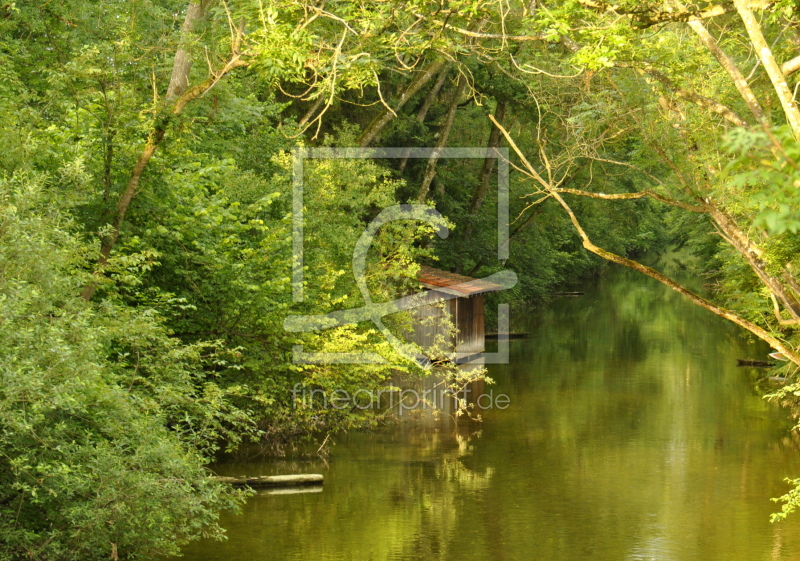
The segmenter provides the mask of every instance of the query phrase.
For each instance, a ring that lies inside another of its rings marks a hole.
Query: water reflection
[[[776,507],[768,498],[784,493],[783,475],[800,475],[800,454],[785,413],[763,401],[752,391],[753,379],[749,370],[735,367],[737,358],[762,356],[768,349],[740,338],[736,329],[657,284],[624,271],[615,271],[584,298],[562,298],[530,319],[528,340],[512,341],[512,364],[492,367],[495,391],[510,394],[513,404],[504,411],[490,411],[481,427],[425,429],[404,428],[384,434],[357,434],[340,438],[330,462],[231,464],[222,467],[227,474],[323,472],[327,480],[322,493],[291,495],[257,495],[246,506],[244,516],[224,518],[231,539],[225,543],[200,542],[186,549],[187,560],[291,559],[296,560],[668,560],[800,560],[800,519],[772,526],[767,517]]]

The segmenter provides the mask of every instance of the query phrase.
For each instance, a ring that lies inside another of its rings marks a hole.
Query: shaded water
[[[407,427],[380,434],[354,434],[338,438],[330,462],[276,462],[222,466],[220,471],[231,474],[325,473],[326,485],[321,493],[254,496],[239,516],[224,516],[223,523],[229,530],[228,542],[198,542],[185,549],[187,561],[290,560],[565,560],[751,561],[800,559],[800,513],[785,523],[769,524],[769,514],[779,507],[768,500],[785,492],[784,476],[800,476],[800,451],[787,432],[791,424],[785,412],[759,398],[752,388],[757,372],[736,367],[736,358],[762,358],[769,349],[742,339],[735,328],[652,281],[627,271],[614,270],[584,298],[561,298],[516,327],[530,331],[531,339],[511,342],[511,364],[491,367],[494,391],[508,393],[512,404],[504,411],[489,411],[482,426],[425,430]]]

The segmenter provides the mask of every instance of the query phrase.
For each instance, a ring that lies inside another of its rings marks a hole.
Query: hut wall
[[[470,354],[479,353],[485,351],[484,324],[484,294],[479,294],[451,301],[451,311],[454,325],[458,328],[457,341],[457,352],[464,354]]]
[[[424,348],[432,348],[438,336],[444,336],[448,333],[447,319],[457,328],[456,340],[450,342],[455,345],[457,353],[466,354],[479,353],[485,351],[484,314],[484,294],[479,294],[471,296],[452,299],[446,302],[445,306],[432,304],[416,308],[413,312],[414,319],[413,330],[410,340]],[[430,290],[425,297],[432,302],[442,296],[434,290]]]
[[[413,331],[408,341],[418,344],[424,349],[429,349],[433,347],[438,336],[447,332],[446,325],[447,319],[444,306],[432,303],[441,298],[441,294],[434,290],[430,290],[422,297],[431,303],[427,305],[416,308],[412,310],[413,322]]]

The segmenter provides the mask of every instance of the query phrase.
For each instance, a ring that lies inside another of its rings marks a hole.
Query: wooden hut
[[[427,290],[424,297],[432,303],[416,309],[414,313],[415,319],[412,341],[418,344],[424,349],[431,349],[435,346],[437,337],[450,337],[450,342],[456,353],[458,363],[469,363],[480,359],[485,349],[485,332],[484,293],[502,290],[500,285],[434,268],[422,266],[418,275],[419,284]],[[455,335],[451,335],[450,323],[456,329]],[[436,305],[444,298],[450,298],[442,305]]]
[[[435,358],[442,351],[454,358],[460,369],[465,372],[482,367],[484,363],[483,354],[485,350],[484,297],[485,293],[503,290],[500,285],[430,267],[422,267],[417,278],[422,289],[420,297],[428,303],[412,309],[413,320],[412,332],[408,337],[409,341],[418,344],[426,355]],[[424,378],[408,377],[399,374],[391,380],[390,384],[403,390],[413,390],[419,394],[434,396],[429,402],[420,402],[413,410],[416,415],[409,415],[409,409],[397,408],[403,418],[427,419],[432,420],[439,418],[439,413],[449,416],[456,410],[453,394],[443,395],[447,382],[445,375],[434,368],[433,374]],[[461,396],[470,402],[484,391],[483,380],[469,384]]]

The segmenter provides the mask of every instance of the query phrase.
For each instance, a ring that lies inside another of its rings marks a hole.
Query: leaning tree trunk
[[[479,177],[479,181],[474,192],[470,203],[469,214],[471,217],[477,215],[481,208],[489,188],[489,184],[496,161],[494,150],[499,146],[502,135],[500,129],[492,122],[489,138],[487,144],[487,154],[482,167]],[[506,113],[506,102],[498,99],[494,114],[494,120],[503,125]],[[469,220],[465,227],[463,238],[470,241],[474,228],[475,220]]]
[[[687,22],[718,62],[728,74],[753,115],[759,124],[768,124],[768,121],[760,104],[744,76],[736,65],[733,59],[720,48],[717,42],[700,20]]]
[[[781,352],[794,364],[800,365],[800,355],[789,345],[766,330],[733,312],[714,303],[696,294],[669,277],[652,268],[608,251],[594,244],[583,228],[573,211],[563,198],[560,193],[569,191],[557,189],[540,176],[521,151],[507,131],[500,125],[496,123],[501,130],[509,145],[520,159],[528,174],[543,186],[544,190],[563,207],[582,241],[583,248],[607,260],[638,271],[658,281],[686,297],[695,304],[700,306],[746,329]]]
[[[438,161],[443,148],[447,146],[449,135],[453,125],[457,108],[462,94],[467,82],[463,74],[460,74],[446,115],[440,131],[436,146],[428,161],[425,173],[419,190],[417,196],[417,200],[421,202],[425,201],[436,173]]]
[[[186,105],[212,88],[222,77],[235,68],[246,65],[240,58],[238,50],[242,35],[240,31],[232,47],[232,56],[223,68],[214,73],[203,82],[191,88],[188,87],[192,62],[188,47],[198,22],[203,19],[208,8],[214,0],[203,0],[199,2],[190,2],[181,31],[181,35],[166,96],[167,107],[157,118],[144,147],[132,170],[126,187],[118,203],[116,213],[110,233],[103,238],[97,263],[98,271],[106,264],[116,243],[129,206],[137,192],[143,173],[164,137],[170,121],[184,110]],[[91,281],[82,291],[82,297],[88,301],[93,297],[97,285]]]
[[[743,22],[751,42],[772,83],[774,89],[782,105],[785,114],[795,139],[800,139],[800,112],[794,100],[792,91],[780,66],[776,61],[773,54],[762,33],[760,24],[756,19],[746,0],[734,0],[734,4]]]
[[[188,89],[190,74],[193,62],[191,57],[190,46],[197,23],[204,18],[207,9],[213,0],[190,1],[181,31],[178,48],[175,54],[170,81],[166,95],[166,100],[171,101],[178,98]]]
[[[439,76],[431,89],[426,96],[416,115],[416,121],[420,123],[424,122],[428,112],[436,99],[447,78],[450,68],[450,64],[446,64],[439,73]],[[406,168],[409,157],[407,155],[402,158],[398,169],[401,175]]]
[[[782,304],[795,321],[800,321],[800,303],[794,296],[783,284],[780,279],[772,275],[768,272],[766,263],[762,260],[761,250],[752,242],[731,217],[713,205],[708,204],[709,214],[725,238],[745,259],[761,281]]]
[[[429,64],[424,70],[416,75],[406,89],[403,91],[398,100],[394,112],[384,107],[379,115],[374,118],[360,136],[358,142],[360,147],[368,147],[383,129],[396,115],[396,111],[400,109],[426,84],[448,63],[442,59],[438,59]]]

